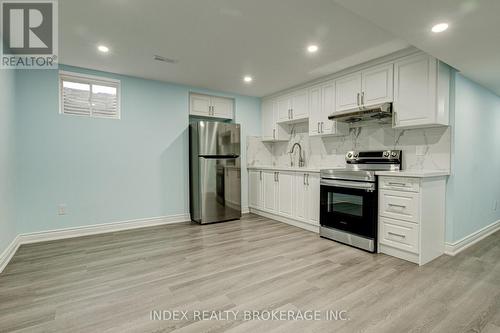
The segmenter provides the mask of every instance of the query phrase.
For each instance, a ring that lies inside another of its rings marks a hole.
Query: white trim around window
[[[59,71],[59,114],[96,118],[121,119],[121,82],[118,80],[97,76],[65,71]]]

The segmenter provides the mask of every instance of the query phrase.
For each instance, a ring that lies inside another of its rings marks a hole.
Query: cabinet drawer
[[[397,191],[384,190],[380,190],[379,195],[379,215],[386,217],[398,219],[418,223],[419,221],[419,194],[417,193]]]
[[[379,189],[385,189],[402,191],[419,192],[420,185],[419,178],[391,177],[379,177]]]
[[[380,243],[386,245],[414,253],[419,253],[419,232],[417,224],[381,217],[379,218],[380,232]]]

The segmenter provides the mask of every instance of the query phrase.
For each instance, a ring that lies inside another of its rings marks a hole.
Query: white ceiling
[[[387,31],[407,41],[413,45],[431,54],[458,69],[466,76],[488,88],[500,95],[500,0],[367,0],[333,0],[381,27]],[[430,33],[431,26],[440,22],[449,22],[449,30],[439,34]]]
[[[253,96],[263,96],[408,47],[405,42],[330,0],[101,0],[61,0],[60,5],[60,63],[146,78],[178,83]],[[177,64],[169,64],[151,60],[155,54],[178,60]],[[306,46],[310,43],[317,43],[321,49],[314,55],[306,54]],[[106,44],[112,51],[107,55],[99,54],[96,50],[97,44]],[[252,84],[243,84],[242,77],[248,73],[255,78]]]

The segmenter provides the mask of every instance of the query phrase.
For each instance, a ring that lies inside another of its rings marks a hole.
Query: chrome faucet
[[[290,153],[292,158],[291,159],[291,165],[293,168],[293,155],[295,147],[298,146],[299,148],[299,167],[304,167],[305,163],[302,153],[302,149],[301,145],[297,142],[298,143],[294,143],[289,153]]]

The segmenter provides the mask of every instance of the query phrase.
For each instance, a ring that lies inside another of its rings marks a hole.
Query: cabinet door
[[[262,113],[261,117],[262,138],[264,140],[271,140],[275,139],[274,127],[273,106],[273,101],[271,100],[266,100],[262,102]]]
[[[211,101],[211,97],[205,95],[191,94],[190,97],[190,114],[192,115],[203,116],[209,116],[210,114]]]
[[[435,123],[436,104],[436,76],[437,60],[427,55],[418,55],[406,58],[396,62],[394,66],[394,127],[406,127],[428,125]]]
[[[321,99],[321,86],[317,86],[310,89],[309,94],[309,136],[320,135],[320,127],[322,118]]]
[[[336,127],[334,126],[335,122],[329,120],[328,117],[330,115],[335,111],[335,85],[333,81],[331,83],[323,85],[321,89],[322,93],[321,110],[322,110],[321,115],[321,124],[320,128],[322,134],[332,134]]]
[[[308,97],[308,91],[309,90],[306,89],[293,93],[291,97],[291,111],[292,119],[296,120],[299,119],[306,119],[309,115],[309,110],[308,106],[309,102]]]
[[[250,207],[255,208],[262,208],[263,204],[262,191],[262,171],[258,170],[249,170],[248,174],[249,184],[249,203]]]
[[[359,102],[361,90],[361,73],[356,73],[351,75],[341,78],[335,81],[336,91],[335,97],[336,103],[335,111],[337,112],[357,107],[359,106]]]
[[[219,118],[232,119],[233,117],[233,109],[234,103],[232,99],[217,97],[212,97],[211,101],[212,101],[213,112],[212,116]]]
[[[369,69],[362,72],[362,96],[361,101],[364,106],[368,106],[386,102],[393,102],[393,64],[385,65]]]
[[[278,98],[277,103],[278,122],[279,121],[286,121],[290,120],[290,107],[291,109],[290,102],[290,98],[289,96],[286,96]]]
[[[263,186],[263,209],[269,212],[273,213],[277,213],[277,195],[276,191],[277,183],[275,179],[275,172],[266,170],[262,172]]]
[[[319,174],[313,174],[309,173],[307,181],[307,205],[308,203],[307,212],[308,222],[319,226],[320,201],[320,178]]]
[[[307,184],[306,182],[307,178],[307,174],[297,172],[294,177],[295,185],[295,195],[294,202],[295,200],[294,207],[295,205],[294,218],[302,221],[307,221],[308,217],[307,216],[308,201],[307,190]]]
[[[290,172],[284,172],[280,171],[278,174],[278,188],[277,192],[278,200],[278,214],[286,217],[293,218],[293,208],[294,204],[293,200],[294,188],[294,173]]]

